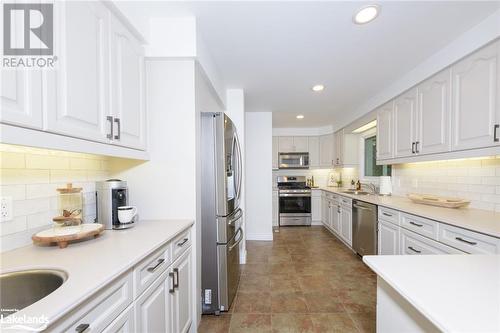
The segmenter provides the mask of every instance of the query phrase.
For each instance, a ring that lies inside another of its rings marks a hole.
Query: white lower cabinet
[[[172,265],[173,281],[174,283],[173,288],[173,292],[169,291],[171,310],[172,308],[172,332],[180,333],[184,333],[188,332],[193,321],[192,308],[192,290],[193,286],[192,279],[192,272],[191,251],[187,251]]]
[[[342,239],[350,246],[352,246],[352,209],[351,207],[347,207],[342,205],[340,211],[341,211],[340,216],[340,232],[339,234]]]
[[[279,193],[277,190],[273,190],[272,199],[272,225],[274,226],[278,226],[279,224]]]
[[[332,230],[338,234],[340,234],[341,227],[340,223],[341,219],[341,213],[340,206],[337,202],[333,202],[331,208],[330,207],[331,215],[331,226]]]
[[[438,242],[428,238],[422,236],[411,231],[401,228],[400,239],[400,250],[401,254],[412,255],[419,255],[442,254],[463,254],[466,253],[461,251]]]
[[[321,191],[319,190],[312,190],[311,205],[311,210],[312,220],[313,224],[317,224],[317,223],[322,221],[322,198]]]
[[[400,254],[399,244],[400,232],[400,227],[389,222],[379,220],[378,225],[378,255],[396,255]]]
[[[109,326],[104,329],[103,333],[132,333],[136,332],[135,327],[135,320],[134,307],[135,306],[131,305],[114,320]]]
[[[173,273],[166,271],[135,301],[136,332],[172,332],[171,327],[171,303],[169,300],[169,292],[173,290]]]

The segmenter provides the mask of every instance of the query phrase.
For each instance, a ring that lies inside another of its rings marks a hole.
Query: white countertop
[[[318,189],[334,193],[354,199],[367,202],[405,212],[441,222],[500,238],[500,213],[472,208],[461,208],[455,209],[438,207],[414,203],[406,197],[394,196],[362,195],[358,195],[342,193],[344,189],[333,187],[320,187]]]
[[[455,332],[500,332],[500,255],[439,255],[411,256],[364,256],[363,260],[366,264],[439,329],[444,331]]]
[[[70,243],[67,248],[61,249],[56,246],[44,247],[31,245],[0,254],[0,272],[4,273],[17,270],[36,269],[58,269],[67,272],[68,278],[64,284],[46,297],[26,308],[16,313],[15,316],[27,316],[38,317],[44,314],[49,320],[50,324],[74,308],[105,285],[135,265],[148,255],[175,237],[179,233],[192,225],[194,221],[186,220],[159,220],[149,221],[141,220],[134,228],[123,230],[107,230],[97,238],[78,243]]]

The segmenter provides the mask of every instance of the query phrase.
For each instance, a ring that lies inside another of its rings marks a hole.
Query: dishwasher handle
[[[361,210],[365,210],[374,211],[374,208],[370,207],[362,206],[358,204],[353,204],[353,208],[359,209]]]

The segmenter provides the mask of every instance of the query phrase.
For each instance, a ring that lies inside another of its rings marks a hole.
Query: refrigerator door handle
[[[242,217],[242,210],[240,209],[238,209],[233,218],[232,218],[228,221],[228,225],[231,226]]]
[[[240,236],[238,240],[236,241],[235,242],[234,244],[230,246],[228,250],[230,251],[234,248],[239,245],[239,244],[243,239],[243,231],[240,227],[237,232],[237,234],[235,237],[236,240],[236,236],[239,234],[240,234]]]
[[[237,190],[236,194],[238,199],[240,199],[241,195],[242,179],[242,163],[241,148],[239,140],[236,131],[234,134],[236,150],[238,162],[237,163],[237,171],[236,169],[237,175]]]

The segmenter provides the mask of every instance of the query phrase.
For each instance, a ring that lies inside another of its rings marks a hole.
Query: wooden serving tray
[[[57,244],[61,248],[66,248],[69,242],[74,241],[80,240],[91,237],[97,237],[104,231],[104,227],[102,224],[94,223],[87,224],[83,224],[76,226],[59,227],[55,227],[45,230],[39,232],[33,235],[32,238],[34,244],[42,244],[46,245]]]
[[[458,208],[467,206],[471,202],[464,199],[439,196],[434,195],[410,193],[406,196],[412,201],[416,203],[448,208]]]

